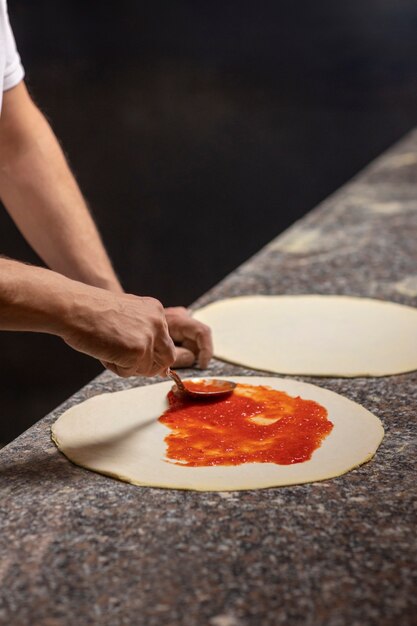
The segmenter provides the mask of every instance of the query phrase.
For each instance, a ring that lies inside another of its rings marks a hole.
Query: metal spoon
[[[168,368],[167,375],[175,381],[176,387],[173,388],[174,392],[197,399],[211,399],[220,398],[229,394],[233,391],[237,384],[231,381],[216,379],[207,379],[199,378],[187,379],[193,384],[207,385],[208,390],[196,390],[187,387],[176,372]]]

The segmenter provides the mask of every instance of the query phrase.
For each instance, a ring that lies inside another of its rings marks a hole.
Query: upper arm
[[[40,126],[47,124],[39,110],[33,102],[28,92],[23,79],[14,87],[3,93],[3,103],[0,118],[0,162],[3,164],[19,154],[24,147],[37,136]]]

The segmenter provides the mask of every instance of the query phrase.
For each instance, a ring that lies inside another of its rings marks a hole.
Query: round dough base
[[[254,369],[283,374],[350,377],[363,376],[383,376],[409,372],[417,369],[417,310],[411,307],[374,299],[338,296],[304,295],[300,296],[256,296],[238,297],[215,302],[195,312],[194,317],[210,326],[213,332],[215,356],[220,359]]]
[[[186,467],[165,460],[166,445],[164,439],[172,431],[157,420],[167,407],[166,396],[173,383],[166,382],[93,397],[65,412],[52,426],[52,438],[60,450],[74,463],[86,468],[136,485],[177,489],[189,489],[203,491],[232,491],[292,485],[324,480],[341,475],[371,459],[383,438],[384,431],[380,420],[361,406],[333,392],[307,383],[270,377],[231,377],[235,382],[254,385],[266,385],[289,394],[316,401],[325,407],[334,428],[308,462],[290,465],[278,465],[270,463],[252,463],[235,466]]]

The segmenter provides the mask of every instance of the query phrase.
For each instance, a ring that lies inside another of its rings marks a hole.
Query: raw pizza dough
[[[195,312],[194,317],[210,326],[213,332],[215,357],[251,368],[278,373],[325,376],[381,376],[404,373],[417,369],[417,309],[389,302],[365,298],[342,296],[303,295],[299,296],[256,296],[238,297],[215,302]]]
[[[266,385],[289,394],[316,401],[324,406],[334,427],[308,462],[290,465],[278,465],[271,463],[252,463],[233,466],[187,467],[165,460],[166,445],[164,440],[172,431],[157,420],[167,407],[166,396],[173,383],[167,382],[96,396],[67,410],[52,426],[52,436],[59,449],[73,462],[86,468],[138,485],[207,491],[242,490],[299,484],[323,480],[341,475],[371,459],[383,438],[384,431],[379,419],[359,405],[335,393],[316,386],[296,381],[269,377],[232,377],[235,382],[253,385]]]

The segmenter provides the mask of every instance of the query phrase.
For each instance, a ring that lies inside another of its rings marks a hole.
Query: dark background
[[[200,3],[193,0],[120,0],[116,2],[69,0],[9,0],[10,16],[32,94],[53,125],[62,142],[100,228],[122,282],[128,291],[156,296],[167,305],[188,304],[335,189],[417,123],[417,4],[415,0],[305,1],[227,0]],[[98,363],[74,352],[54,337],[24,333],[0,333],[0,443],[9,441],[100,371]],[[0,252],[11,257],[39,263],[4,211],[0,211]]]

